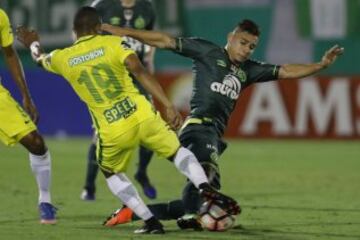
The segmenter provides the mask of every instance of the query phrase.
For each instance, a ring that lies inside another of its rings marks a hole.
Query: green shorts
[[[192,151],[202,166],[212,186],[218,189],[221,187],[220,180],[220,174],[218,166],[218,161],[221,154],[223,153],[227,146],[225,142],[221,140],[214,126],[210,125],[206,125],[198,123],[192,123],[186,125],[182,130],[179,138],[182,146],[187,148]]]

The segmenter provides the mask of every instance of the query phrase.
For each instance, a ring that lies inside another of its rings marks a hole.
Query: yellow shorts
[[[6,90],[0,85],[0,140],[6,145],[10,146],[15,144],[31,132],[37,129],[35,125],[28,115],[15,100],[11,97],[10,93]]]
[[[170,129],[169,127],[161,117],[158,112],[151,117],[135,126],[119,136],[111,140],[111,144],[107,144],[106,141],[99,136],[97,151],[99,164],[102,169],[108,172],[115,173],[126,172],[129,163],[133,156],[133,154],[139,145],[141,145],[153,151],[162,157],[167,158],[175,154],[180,145],[180,143],[175,132]]]

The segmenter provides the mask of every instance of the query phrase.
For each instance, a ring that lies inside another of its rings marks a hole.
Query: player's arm
[[[317,63],[307,64],[285,64],[280,67],[278,78],[282,79],[285,78],[289,79],[292,78],[300,78],[308,76],[316,73],[323,69],[327,68],[329,66],[334,63],[338,56],[339,56],[344,52],[344,48],[340,47],[336,45],[326,51],[321,61]]]
[[[23,26],[20,26],[16,28],[17,39],[25,46],[25,47],[30,49],[32,58],[36,62],[41,66],[42,64],[42,60],[45,56],[46,55],[42,49],[40,44],[40,40],[39,36],[37,32],[33,30],[30,30]]]
[[[125,60],[124,62],[127,69],[142,85],[149,93],[159,100],[162,105],[166,108],[166,113],[168,122],[173,129],[178,129],[182,124],[182,119],[180,115],[173,105],[169,100],[165,94],[162,88],[156,79],[147,71],[138,58],[135,54],[130,54]]]
[[[20,91],[22,96],[24,109],[27,111],[31,118],[35,123],[38,121],[39,116],[36,108],[33,102],[27,85],[25,79],[23,68],[18,56],[12,44],[10,45],[2,48],[3,52],[4,52],[5,60],[12,76]]]
[[[145,64],[148,71],[152,74],[155,72],[154,62],[154,58],[156,49],[155,47],[149,46],[150,48],[150,50],[145,54],[144,59]]]
[[[176,39],[168,34],[162,32],[156,31],[137,30],[128,28],[122,28],[107,24],[102,24],[101,29],[114,35],[123,36],[128,36],[138,40],[144,43],[158,48],[175,49],[176,47]]]

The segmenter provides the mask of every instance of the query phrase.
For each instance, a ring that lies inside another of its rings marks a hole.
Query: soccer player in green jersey
[[[136,55],[120,37],[109,35],[99,35],[101,20],[96,10],[91,7],[82,7],[76,13],[73,26],[76,40],[74,44],[66,48],[54,50],[49,55],[42,52],[37,32],[21,27],[17,29],[19,40],[30,50],[35,61],[48,71],[61,75],[66,79],[83,102],[87,105],[98,135],[97,150],[97,158],[99,166],[105,177],[108,186],[112,193],[139,217],[145,221],[145,225],[135,233],[150,233],[159,234],[164,233],[163,227],[144,203],[125,173],[136,147],[142,145],[173,162],[179,171],[187,177],[201,193],[203,197],[223,202],[226,210],[234,214],[239,214],[239,208],[235,200],[220,193],[210,186],[204,171],[193,153],[186,148],[182,147],[175,133],[170,128],[177,129],[182,123],[180,115],[165,95],[160,85],[143,66]],[[154,109],[151,103],[140,93],[133,83],[130,74],[134,75],[139,82],[165,107],[168,125]]]
[[[152,30],[154,27],[156,15],[150,0],[96,0],[91,3],[91,7],[96,8],[104,23],[108,23],[123,27],[128,27],[136,29],[141,29]],[[151,183],[147,174],[147,169],[153,154],[153,152],[140,145],[138,153],[139,161],[135,175],[135,179],[140,183],[144,193],[148,198],[152,199],[156,198],[157,193],[155,188]],[[95,200],[95,196],[96,186],[95,182],[98,171],[98,165],[96,159],[96,135],[95,133],[93,139],[88,151],[86,179],[84,188],[81,194],[81,199],[86,200]],[[153,61],[155,48],[147,45],[139,41],[129,37],[123,37],[124,41],[129,45],[131,49],[135,51],[140,60],[147,69],[152,73],[154,70]],[[151,101],[151,96],[133,76],[131,76],[135,85],[146,98]]]
[[[7,90],[0,84],[0,140],[6,145],[11,146],[19,142],[22,145],[29,151],[30,166],[35,176],[39,191],[39,202],[40,222],[43,224],[56,224],[56,209],[51,203],[50,187],[51,169],[51,157],[43,138],[37,130],[36,123],[38,119],[38,114],[28,89],[25,79],[21,63],[13,46],[13,34],[10,25],[9,19],[6,13],[0,8],[0,43],[5,59],[13,78],[17,85],[21,93],[23,100],[23,106],[26,111],[15,101]]]
[[[165,33],[121,28],[104,24],[102,29],[115,35],[132,37],[152,46],[171,50],[180,55],[193,59],[194,86],[190,103],[191,107],[190,115],[183,125],[180,135],[181,144],[193,152],[203,167],[213,187],[220,189],[220,174],[218,168],[218,159],[226,148],[225,142],[221,139],[230,115],[234,108],[241,91],[245,89],[252,84],[280,79],[302,78],[316,73],[332,64],[338,56],[342,54],[344,49],[338,46],[334,46],[326,52],[320,62],[307,64],[292,64],[276,65],[259,62],[250,59],[258,44],[260,33],[258,26],[252,20],[244,20],[237,25],[233,31],[228,34],[226,47],[221,47],[209,41],[197,38],[175,38]],[[188,182],[184,188],[182,201],[176,201],[169,204],[161,204],[149,207],[155,214],[165,219],[176,218],[185,213],[183,217],[178,220],[178,225],[182,228],[201,228],[196,219],[201,200],[192,183]],[[123,211],[127,217],[133,215],[125,207],[108,219],[108,225],[125,222],[129,220],[122,216]]]

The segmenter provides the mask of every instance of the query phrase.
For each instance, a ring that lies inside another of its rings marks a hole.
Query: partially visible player
[[[289,79],[305,77],[316,73],[334,63],[338,56],[342,54],[344,49],[337,45],[326,51],[320,62],[307,64],[292,64],[276,65],[255,61],[250,59],[259,41],[260,31],[256,23],[250,20],[243,20],[227,35],[227,44],[224,48],[209,41],[197,38],[189,38],[183,37],[175,38],[165,33],[150,31],[143,31],[121,28],[105,24],[101,29],[120,36],[129,36],[155,47],[167,49],[193,60],[194,85],[191,101],[191,112],[182,129],[180,135],[181,144],[193,152],[203,167],[213,187],[220,190],[220,173],[218,167],[218,159],[226,148],[226,143],[221,139],[231,113],[234,109],[241,92],[252,84],[280,79]],[[197,220],[197,215],[201,202],[199,195],[192,183],[188,182],[184,188],[182,202],[177,201],[169,203],[150,207],[156,215],[161,216],[166,219],[171,218],[180,213],[186,214],[178,220],[178,225],[182,228],[201,228]],[[121,216],[124,211],[130,217],[129,211],[125,207],[122,211],[118,211],[106,221],[104,225],[114,225],[130,219]],[[180,209],[173,212],[173,207]]]
[[[0,84],[0,140],[6,145],[11,146],[19,142],[22,145],[29,151],[29,155],[30,165],[35,176],[39,191],[39,196],[38,205],[40,213],[40,222],[43,224],[56,224],[56,209],[51,203],[50,187],[51,169],[51,157],[42,137],[37,130],[35,124],[38,119],[38,114],[35,105],[34,105],[26,83],[21,63],[13,46],[13,36],[8,17],[4,11],[0,8],[0,44],[13,79],[16,83],[22,95],[24,111],[20,105],[15,101],[7,90]]]
[[[107,23],[122,27],[127,27],[137,29],[153,30],[155,22],[155,12],[150,0],[96,0],[92,2],[91,6],[97,9],[98,12],[102,19],[103,23]],[[144,193],[148,198],[152,199],[156,198],[157,194],[155,187],[151,183],[147,174],[147,169],[153,154],[153,152],[140,145],[138,153],[139,161],[137,171],[134,178],[140,183]],[[86,181],[81,195],[81,199],[86,200],[95,200],[96,185],[95,182],[98,170],[98,165],[96,159],[96,134],[94,134],[93,139],[88,151],[88,160],[86,177]],[[135,51],[143,65],[153,74],[154,69],[153,62],[155,48],[144,44],[139,41],[129,37],[123,37],[124,41]],[[133,76],[131,76],[134,83],[141,93],[150,101],[152,101],[151,96]]]
[[[26,47],[30,48],[35,61],[43,66],[46,70],[63,76],[82,100],[86,103],[90,113],[98,135],[97,150],[97,156],[98,162],[111,192],[138,216],[145,221],[145,225],[135,232],[140,233],[163,234],[164,230],[162,225],[143,202],[132,183],[127,177],[125,173],[134,152],[138,145],[142,145],[173,162],[178,170],[188,178],[201,193],[203,197],[221,201],[228,212],[235,214],[239,213],[239,207],[234,200],[218,192],[211,187],[203,170],[193,153],[180,145],[176,135],[170,128],[176,129],[181,126],[182,122],[180,115],[165,95],[160,85],[143,66],[134,51],[129,48],[122,38],[110,35],[99,35],[101,20],[96,10],[91,7],[84,7],[79,9],[75,16],[73,27],[76,38],[76,42],[71,46],[64,49],[59,49],[47,54],[42,53],[37,33],[22,27],[18,27],[18,38]],[[134,75],[150,94],[151,93],[165,108],[169,126],[154,109],[152,105],[133,85],[130,74]]]

